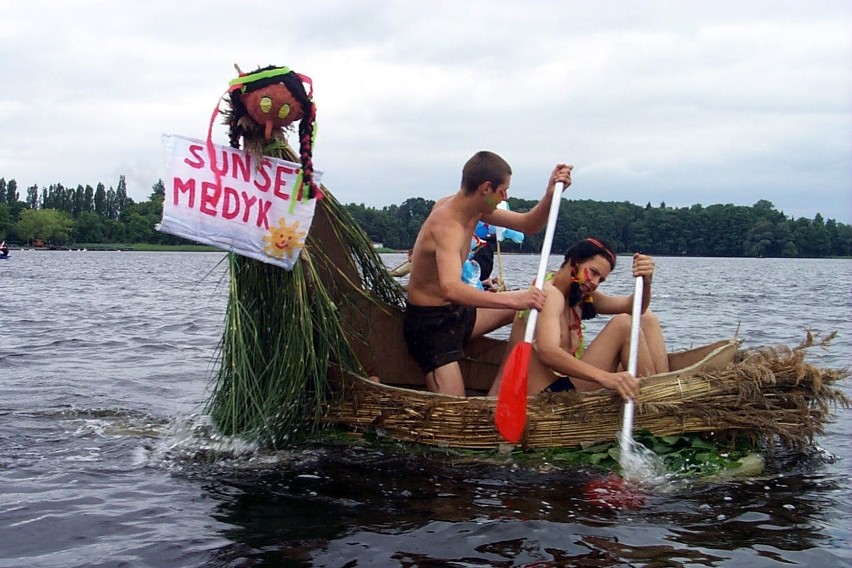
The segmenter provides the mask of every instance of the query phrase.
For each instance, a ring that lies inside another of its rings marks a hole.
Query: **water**
[[[826,451],[806,458],[782,457],[759,478],[674,483],[647,496],[638,510],[615,510],[596,504],[583,489],[596,473],[555,467],[474,463],[458,455],[422,457],[364,446],[345,449],[320,445],[275,453],[217,438],[201,414],[225,307],[226,271],[219,253],[40,252],[18,251],[0,265],[0,285],[4,294],[0,342],[0,566],[506,566],[849,565],[852,506],[850,412],[843,409],[818,442]],[[841,333],[829,349],[812,351],[811,360],[830,367],[852,366],[852,260],[701,259],[658,258],[652,306],[659,313],[671,348],[684,348],[738,333],[748,346],[801,342],[806,327]],[[507,255],[503,268],[511,286],[527,285],[535,273],[537,258]],[[625,256],[604,287],[612,293],[630,293],[629,260]],[[403,255],[386,255],[385,263],[396,267]],[[214,458],[214,449],[228,449],[227,457]]]

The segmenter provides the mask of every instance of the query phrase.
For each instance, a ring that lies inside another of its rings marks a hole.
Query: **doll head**
[[[311,198],[317,191],[312,179],[313,170],[312,153],[316,127],[315,114],[316,110],[312,97],[312,85],[310,79],[285,67],[268,66],[247,74],[240,72],[239,76],[230,82],[230,97],[231,111],[228,115],[229,136],[232,147],[239,147],[241,138],[245,149],[259,152],[262,147],[271,141],[284,138],[283,130],[299,120],[299,152],[303,173],[303,180],[309,189]],[[304,88],[307,82],[309,91]]]

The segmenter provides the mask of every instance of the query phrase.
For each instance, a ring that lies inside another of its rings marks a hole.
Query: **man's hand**
[[[501,293],[501,296],[505,296],[513,304],[507,307],[518,310],[533,308],[537,310],[541,310],[544,304],[545,296],[544,292],[535,287],[533,287],[527,290],[523,290]]]
[[[563,192],[572,184],[571,174],[573,167],[572,165],[564,164],[557,164],[554,168],[549,179],[547,189],[547,193],[552,193],[554,190],[557,183],[563,183],[564,185]]]

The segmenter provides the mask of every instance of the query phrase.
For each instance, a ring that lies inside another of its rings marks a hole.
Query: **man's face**
[[[503,201],[507,200],[508,196],[508,191],[510,184],[510,176],[503,183],[496,187],[489,182],[491,186],[491,194],[489,197],[489,202],[495,209]]]

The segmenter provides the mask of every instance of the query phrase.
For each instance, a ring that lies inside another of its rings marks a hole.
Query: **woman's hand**
[[[654,272],[655,263],[652,257],[638,253],[633,254],[633,278],[641,276],[645,278],[646,282],[652,280]]]
[[[636,398],[640,392],[640,382],[638,378],[634,377],[626,371],[615,373],[605,373],[605,376],[600,378],[599,383],[605,388],[616,391],[626,401]]]

